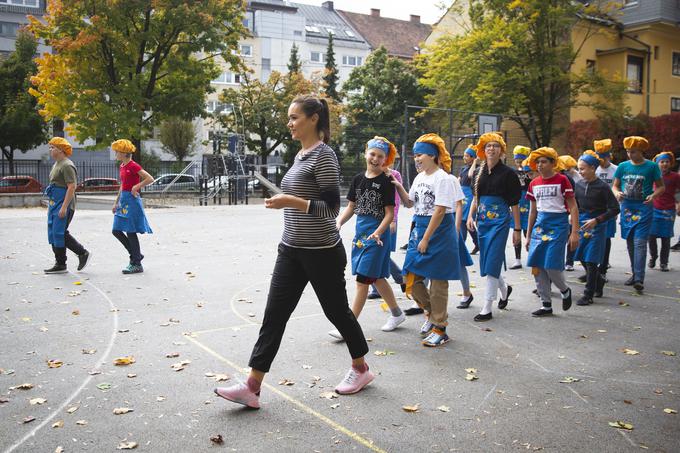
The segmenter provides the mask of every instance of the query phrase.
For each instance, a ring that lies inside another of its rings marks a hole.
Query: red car
[[[0,179],[0,193],[41,193],[42,189],[41,184],[34,178],[30,176],[5,176]]]
[[[98,178],[88,178],[82,181],[76,188],[76,192],[115,192],[119,190],[119,184],[116,178],[106,178],[100,177]]]

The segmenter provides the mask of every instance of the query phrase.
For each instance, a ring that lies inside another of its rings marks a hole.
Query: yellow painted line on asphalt
[[[332,428],[342,433],[354,441],[362,445],[372,451],[380,453],[386,453],[386,451],[373,444],[373,442],[368,440],[335,421],[308,406],[303,403],[269,384],[263,383],[262,386],[267,388],[268,390],[293,404],[306,413],[313,416],[328,425]],[[248,369],[242,367],[221,355],[189,334],[185,334],[184,337],[217,359],[228,365],[238,372],[248,373]]]
[[[616,291],[627,293],[635,297],[639,297],[649,296],[654,297],[672,300],[680,302],[680,297],[676,297],[656,294],[647,292],[646,291],[640,296],[638,296],[635,292],[628,289],[614,286],[605,285],[605,289],[610,289]],[[577,284],[585,287],[585,283],[575,280],[569,279],[568,282]]]

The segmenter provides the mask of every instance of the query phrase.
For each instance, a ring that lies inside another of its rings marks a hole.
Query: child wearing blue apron
[[[611,187],[612,187],[617,165],[613,164],[611,152],[612,143],[611,139],[594,140],[594,148],[595,152],[602,161],[596,172],[597,176]],[[616,237],[616,225],[617,221],[616,216],[607,222],[606,227],[606,241],[605,250],[602,262],[600,265],[599,272],[602,278],[606,280],[606,274],[610,266],[609,259],[611,248],[611,239]],[[586,275],[579,277],[582,282],[586,282]]]
[[[472,146],[468,146],[463,153],[463,158],[464,164],[459,173],[459,181],[462,190],[465,196],[465,200],[463,200],[463,211],[462,216],[463,224],[464,226],[469,214],[470,209],[474,196],[472,186],[472,180],[469,173],[471,168],[477,157],[477,152]],[[470,254],[473,255],[479,252],[477,230],[469,231],[474,247]],[[467,228],[463,227],[461,233],[465,242],[468,234]]]
[[[648,239],[653,218],[653,202],[664,192],[664,185],[660,170],[657,164],[644,158],[643,152],[649,148],[649,143],[646,138],[637,136],[628,136],[623,141],[629,160],[619,164],[614,176],[613,191],[620,204],[621,210],[620,219],[621,235],[626,241],[633,275],[624,284],[628,286],[633,286],[637,292],[641,294],[644,288],[645,267]]]
[[[446,332],[448,321],[448,281],[460,279],[459,233],[462,214],[462,202],[464,196],[457,180],[449,175],[451,159],[443,141],[437,134],[425,134],[416,141],[413,150],[416,162],[420,165],[422,170],[415,178],[408,194],[400,184],[394,182],[406,207],[414,207],[414,220],[415,226],[411,233],[402,272],[406,275],[406,294],[413,297],[424,310],[427,318],[421,329],[422,345],[429,347],[436,347],[447,343],[450,339]],[[424,282],[426,278],[430,279],[429,291]],[[458,220],[454,221],[454,208],[457,213]]]
[[[573,186],[565,175],[555,172],[562,168],[556,150],[546,147],[542,147],[532,152],[529,158],[529,165],[538,171],[539,176],[531,181],[527,194],[531,206],[528,226],[530,238],[527,244],[528,256],[527,265],[533,268],[532,273],[535,278],[538,294],[541,299],[542,307],[531,314],[536,317],[553,315],[552,305],[551,282],[560,290],[562,298],[562,309],[566,312],[571,306],[571,291],[564,280],[565,252],[567,241],[572,250],[578,246],[579,236],[579,225],[578,210],[574,196]],[[571,234],[569,228],[571,222]]]
[[[582,179],[577,182],[575,188],[575,197],[578,205],[580,230],[579,245],[574,254],[574,259],[580,261],[586,269],[586,283],[583,295],[576,303],[580,306],[586,306],[593,303],[593,297],[602,297],[605,281],[599,271],[599,266],[603,259],[606,246],[606,230],[609,219],[615,218],[619,211],[619,205],[609,185],[597,177],[596,171],[602,161],[595,152],[588,150],[579,158],[578,167]]]
[[[121,273],[126,274],[131,274],[144,272],[141,262],[144,257],[141,253],[139,241],[137,234],[153,233],[145,215],[140,193],[141,188],[153,182],[153,177],[131,158],[137,148],[129,140],[121,139],[113,142],[111,148],[116,154],[116,159],[121,162],[119,172],[121,183],[120,189],[112,210],[114,216],[112,233],[123,245],[128,252],[130,260],[128,265]]]
[[[389,228],[394,218],[395,190],[392,179],[385,174],[384,169],[392,164],[396,156],[396,148],[385,137],[376,137],[367,143],[365,152],[366,170],[353,178],[347,195],[348,205],[337,219],[338,231],[352,216],[356,215],[355,235],[352,241],[351,255],[352,275],[356,275],[356,292],[352,308],[355,317],[359,317],[366,301],[370,285],[374,284],[391,311],[390,317],[380,330],[393,331],[407,319],[398,305],[392,289],[386,279],[390,274],[390,254],[392,247],[392,235]],[[339,331],[333,329],[328,334],[335,338],[343,339]]]
[[[79,260],[78,271],[83,270],[89,261],[90,253],[69,233],[68,228],[75,211],[75,192],[77,181],[77,172],[74,164],[68,157],[72,155],[72,147],[68,141],[61,137],[54,137],[49,142],[49,149],[50,155],[55,161],[50,173],[50,183],[44,191],[49,200],[48,209],[48,242],[52,247],[55,258],[55,263],[51,268],[43,270],[47,274],[68,273],[66,264],[67,260],[66,249],[70,250],[77,255]]]
[[[521,185],[522,192],[519,204],[520,220],[520,226],[516,227],[513,219],[511,219],[511,229],[521,228],[523,236],[526,236],[530,204],[526,197],[527,188],[532,178],[529,175],[529,169],[524,167],[523,162],[528,158],[531,151],[527,146],[517,145],[513,150],[513,159],[515,163],[515,169]],[[508,268],[512,270],[522,269],[521,254],[521,244],[514,247],[515,255],[515,263]]]
[[[664,182],[665,190],[658,198],[654,200],[654,210],[652,226],[650,232],[649,243],[650,253],[649,268],[655,268],[657,258],[660,258],[660,271],[665,272],[669,272],[668,263],[670,251],[670,242],[674,232],[674,224],[676,213],[680,212],[680,203],[676,203],[675,195],[680,189],[680,174],[672,170],[675,165],[675,158],[672,152],[665,151],[655,156],[654,160],[660,168]],[[657,247],[657,238],[661,239],[661,252],[659,256]]]
[[[507,145],[499,133],[484,133],[475,146],[481,164],[476,171],[473,181],[474,198],[467,220],[467,230],[478,231],[480,276],[486,277],[485,303],[480,312],[473,319],[478,322],[492,320],[492,306],[500,291],[499,309],[506,308],[513,286],[506,284],[501,274],[505,261],[505,251],[511,218],[518,227],[513,229],[513,246],[521,245],[520,215],[518,205],[521,195],[521,187],[519,179],[515,171],[500,160],[506,152]]]

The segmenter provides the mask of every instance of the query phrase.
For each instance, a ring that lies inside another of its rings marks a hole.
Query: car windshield
[[[25,180],[13,179],[3,179],[5,180],[0,180],[0,187],[15,187],[23,185],[26,183]]]

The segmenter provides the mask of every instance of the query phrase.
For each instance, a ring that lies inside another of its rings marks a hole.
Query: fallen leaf
[[[467,374],[465,378],[466,380],[471,381],[478,380],[478,377],[475,375],[471,374]]]
[[[324,392],[320,394],[320,398],[322,398],[329,399],[329,400],[338,398],[338,394],[337,394],[334,392]]]
[[[109,383],[101,383],[96,386],[96,387],[101,390],[106,390],[110,389],[112,385]]]
[[[175,318],[171,318],[170,317],[169,322],[174,323],[180,323],[180,320],[179,320]]]
[[[166,398],[163,396],[158,396],[156,399],[156,401],[161,402],[165,400]]]
[[[51,368],[58,368],[62,366],[63,364],[63,362],[58,360],[48,360],[47,363],[48,367]]]
[[[77,282],[73,282],[73,284],[78,286],[83,284],[82,283],[81,281],[75,281]]]
[[[623,352],[624,354],[631,355],[639,355],[639,353],[638,351],[626,348],[624,348],[620,351]]]
[[[81,426],[85,426],[89,423],[85,420],[78,420],[77,422],[76,420],[76,425]]]
[[[628,400],[623,400],[624,403],[630,405],[632,404],[632,401]]]
[[[52,428],[60,428],[64,426],[64,421],[62,420],[60,420],[52,424]]]
[[[119,328],[118,333],[127,333],[131,330],[127,329],[120,329]]]
[[[59,446],[56,448],[54,453],[64,453],[64,448],[61,446]]]
[[[73,406],[69,408],[68,408],[66,412],[70,414],[71,414],[78,410],[79,406]]]
[[[420,411],[419,410],[419,404],[414,404],[416,405],[408,405],[402,406],[402,410],[406,412],[412,413]]]
[[[115,408],[114,407],[113,412],[115,415],[119,415],[126,414],[133,411],[133,409],[125,407],[121,407],[119,408]]]
[[[176,358],[180,356],[180,353],[178,352],[172,352],[167,354],[166,353],[166,358]]]
[[[72,312],[72,315],[76,316],[80,315],[80,311],[78,309],[74,309]]]
[[[488,332],[492,332],[493,330],[493,329],[486,327],[480,329],[483,331]]]
[[[126,356],[124,357],[120,357],[115,359],[113,363],[117,366],[126,366],[136,362],[134,356]]]
[[[133,378],[137,377],[137,374],[133,373],[130,373],[128,374],[127,375],[128,378]]]
[[[43,326],[39,328],[39,331],[43,332],[47,332],[49,329],[47,327]]]
[[[629,430],[633,430],[633,426],[632,424],[621,421],[617,421],[613,422],[608,422],[609,426],[614,427],[620,429]]]
[[[287,379],[282,379],[284,380],[279,381],[279,385],[287,386],[291,386],[295,385],[295,382]]]
[[[473,368],[467,368],[464,370],[468,373],[474,374],[477,373],[477,369]]]
[[[450,408],[447,406],[442,405],[442,406],[437,407],[437,409],[443,412],[450,412]]]
[[[30,322],[31,320],[31,318],[29,317],[22,317],[21,320],[25,322]]]
[[[654,388],[654,393],[659,395],[663,394],[663,390],[661,389],[657,389],[659,388],[655,389]]]
[[[676,356],[676,353],[673,351],[661,351],[661,354],[668,356]]]
[[[312,366],[303,364],[302,367],[304,369],[312,369]]]
[[[618,304],[620,306],[624,307],[628,307],[629,305],[630,304],[623,301],[619,301]]]
[[[95,354],[97,350],[95,349],[83,349],[81,350],[82,354],[91,355],[91,354]]]
[[[568,376],[558,382],[563,383],[570,383],[579,382],[580,380],[579,378],[575,378],[570,376]]]
[[[665,408],[663,411],[667,414],[677,414],[677,410],[672,409],[668,408]]]
[[[9,399],[2,397],[0,397],[0,404],[3,404],[9,402]]]
[[[335,409],[339,407],[341,405],[338,403],[334,404],[333,403],[330,407],[332,408],[330,409]]]
[[[31,416],[27,416],[22,420],[22,424],[30,423],[31,422],[35,420],[35,417]]]
[[[137,448],[138,444],[135,442],[122,442],[118,445],[117,449],[120,450],[129,450]]]
[[[28,390],[33,388],[33,384],[29,383],[24,383],[17,386],[11,387],[10,386],[10,390],[20,389],[21,390]]]
[[[47,400],[44,398],[34,398],[29,400],[30,405],[40,405],[44,404]]]
[[[598,329],[597,332],[600,333],[607,333],[607,330],[603,329]]]
[[[216,443],[214,444],[222,445],[224,442],[223,438],[221,434],[216,434],[218,435],[212,436],[210,438],[211,442]]]
[[[386,356],[395,355],[395,352],[387,350],[379,350],[374,352],[374,355],[379,356]]]
[[[188,364],[192,363],[191,362],[190,360],[183,360],[183,361],[176,363],[172,365],[171,366],[172,369],[177,372],[184,370]]]

